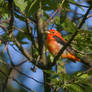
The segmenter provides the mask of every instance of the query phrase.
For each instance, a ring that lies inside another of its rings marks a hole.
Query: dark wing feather
[[[53,37],[59,44],[64,45],[66,44],[62,39],[57,36],[53,36]]]
[[[57,36],[53,36],[53,37],[58,43],[62,45],[66,45],[66,42],[62,40],[62,39]],[[69,47],[68,45],[67,50],[67,51],[71,53],[72,54],[76,53],[75,52],[70,45]]]

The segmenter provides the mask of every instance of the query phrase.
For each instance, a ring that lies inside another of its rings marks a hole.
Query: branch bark
[[[13,0],[8,0],[8,4],[10,15],[10,19],[9,23],[8,30],[10,36],[10,38],[13,33],[14,18],[14,9]]]
[[[26,18],[26,25],[28,33],[29,37],[30,36],[33,46],[37,49],[38,48],[35,42],[34,37],[32,33],[32,28],[30,26],[30,22],[29,18]]]
[[[19,49],[26,58],[35,65],[41,69],[47,69],[49,68],[42,63],[40,61],[37,63],[35,59],[24,49],[15,37],[12,37],[12,39],[15,44]]]
[[[45,51],[45,44],[44,37],[45,39],[44,35],[44,31],[43,24],[42,15],[41,2],[39,2],[40,8],[38,9],[37,16],[37,28],[38,42],[39,50],[40,58],[40,62],[41,62],[45,65],[47,65]]]

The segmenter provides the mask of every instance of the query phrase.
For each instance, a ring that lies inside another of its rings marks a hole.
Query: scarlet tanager
[[[62,47],[65,46],[66,42],[59,32],[53,29],[50,30],[45,32],[46,34],[47,32],[47,37],[46,41],[47,47],[50,52],[51,53],[56,56]],[[66,58],[71,60],[75,62],[76,61],[82,61],[74,55],[74,50],[69,46],[68,46],[61,56],[62,58]]]

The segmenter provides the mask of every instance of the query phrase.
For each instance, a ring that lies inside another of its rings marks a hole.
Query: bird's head
[[[48,30],[50,31],[45,31],[45,32],[47,35],[47,39],[53,39],[53,36],[56,36],[64,40],[59,32],[53,29]]]

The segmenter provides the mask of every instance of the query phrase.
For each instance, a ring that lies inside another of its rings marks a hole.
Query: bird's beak
[[[49,31],[45,31],[45,34],[49,34],[50,32]]]

